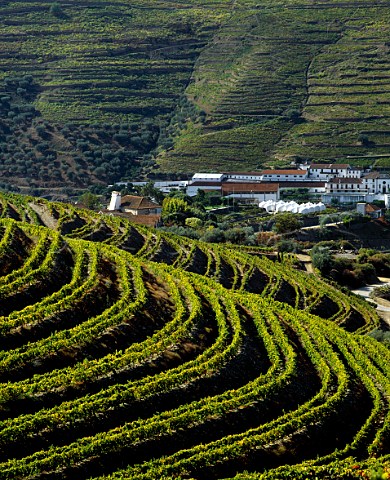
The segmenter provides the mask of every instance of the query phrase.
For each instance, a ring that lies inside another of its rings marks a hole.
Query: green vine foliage
[[[387,478],[390,471],[389,349],[369,333],[381,326],[376,312],[366,302],[341,291],[317,277],[295,269],[293,261],[273,262],[256,250],[192,240],[129,223],[126,219],[107,216],[59,203],[14,195],[2,195],[0,227],[1,303],[0,331],[2,346],[0,353],[0,479],[31,478],[159,479],[167,478],[272,479]]]

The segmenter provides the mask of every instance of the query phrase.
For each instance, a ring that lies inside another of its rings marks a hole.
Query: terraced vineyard
[[[135,226],[115,217],[95,215],[66,205],[12,195],[1,197],[0,241],[1,343],[0,358],[0,479],[91,479],[233,478],[240,479],[370,478],[372,472],[390,473],[389,396],[389,350],[365,334],[380,324],[376,313],[357,297],[346,295],[316,277],[264,257],[259,250],[243,252],[233,247],[204,244]]]
[[[350,0],[340,2],[264,0],[260,3],[247,1],[238,2],[232,15],[200,55],[187,91],[188,96],[209,113],[205,125],[197,125],[192,122],[175,140],[175,148],[159,159],[164,169],[184,172],[203,165],[218,171],[236,168],[247,170],[265,165],[285,165],[295,158],[319,161],[347,161],[356,165],[369,164],[388,166],[389,124],[389,65],[388,56],[389,2],[370,2]]]
[[[132,2],[88,0],[68,3],[19,1],[0,5],[0,129],[2,181],[23,186],[77,186],[104,181],[115,181],[126,175],[134,175],[139,169],[140,159],[149,160],[150,152],[156,148],[160,126],[167,124],[188,83],[196,57],[231,9],[230,2],[226,4],[210,0],[200,3],[147,2],[140,0]]]
[[[345,0],[326,2],[322,0],[246,0],[162,1],[135,0],[130,4],[118,0],[57,3],[20,0],[0,5],[0,134],[1,184],[31,188],[79,187],[98,182],[112,182],[146,173],[188,173],[201,170],[249,170],[268,165],[286,165],[296,158],[332,161],[349,159],[350,163],[387,165],[389,157],[389,63],[388,58],[389,6],[387,1]]]

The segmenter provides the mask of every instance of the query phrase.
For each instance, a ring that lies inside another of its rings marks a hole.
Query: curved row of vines
[[[17,196],[0,197],[0,319],[0,479],[157,479],[180,478],[195,479],[370,478],[371,472],[390,473],[389,350],[365,334],[379,324],[377,314],[356,297],[347,295],[286,263],[271,262],[258,251],[247,252],[224,246],[208,245],[133,225],[124,220],[77,210],[70,206]]]

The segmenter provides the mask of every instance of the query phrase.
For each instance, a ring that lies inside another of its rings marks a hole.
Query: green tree
[[[50,6],[50,8],[49,13],[58,18],[64,18],[66,17],[65,13],[60,5],[56,2]]]
[[[274,230],[279,234],[290,232],[298,229],[301,227],[301,223],[295,214],[287,212],[285,213],[281,213],[276,215],[274,226]]]
[[[301,115],[301,113],[299,110],[295,109],[288,109],[285,113],[286,116],[291,122],[296,124],[305,122],[304,121],[304,119]]]
[[[313,267],[318,269],[322,275],[328,275],[333,266],[333,259],[331,253],[327,247],[318,246],[313,248],[311,251],[311,256]]]
[[[164,199],[164,194],[158,189],[154,187],[154,182],[150,181],[140,188],[140,191],[141,195],[145,196],[158,203],[162,203]]]
[[[218,228],[211,228],[210,230],[206,231],[202,237],[201,236],[201,241],[212,243],[221,243],[225,242],[225,236],[223,231]]]
[[[187,217],[185,221],[185,225],[192,228],[197,229],[201,227],[203,223],[201,219],[197,217]]]
[[[194,202],[197,203],[204,205],[206,202],[206,194],[204,190],[198,189],[198,190],[194,198],[193,199]]]
[[[85,191],[78,199],[78,203],[84,206],[89,209],[94,210],[99,208],[100,207],[100,203],[99,196],[92,193],[88,191]]]
[[[162,203],[162,219],[164,223],[176,223],[183,224],[187,217],[191,216],[191,212],[190,207],[186,201],[180,198],[171,197],[166,197]]]
[[[300,247],[298,243],[297,242],[293,240],[285,239],[286,240],[282,240],[276,244],[277,250],[277,251],[281,253],[284,252],[292,253],[296,253],[300,251]]]
[[[363,146],[370,146],[371,144],[371,143],[368,136],[365,134],[359,134],[358,139],[359,143]]]

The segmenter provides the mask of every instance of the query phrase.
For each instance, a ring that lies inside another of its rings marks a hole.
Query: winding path
[[[376,308],[380,317],[384,319],[389,326],[390,324],[390,302],[384,299],[378,298],[371,298],[370,294],[375,287],[382,286],[390,283],[390,278],[378,277],[380,281],[379,283],[372,284],[361,287],[357,289],[353,289],[352,292],[356,294],[361,296],[370,302],[376,304]]]

